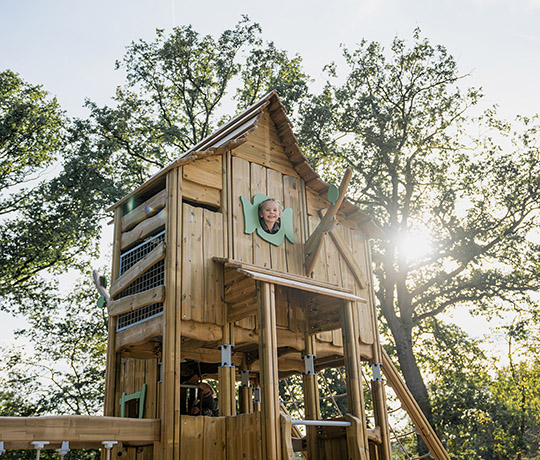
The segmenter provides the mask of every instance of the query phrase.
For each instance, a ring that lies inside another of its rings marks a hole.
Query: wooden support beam
[[[182,349],[182,359],[189,359],[209,363],[221,363],[221,352],[217,348],[213,350],[205,348],[200,348],[196,350],[186,350]],[[232,361],[235,366],[238,366],[242,364],[242,356],[239,356],[239,354],[233,354]]]
[[[279,424],[278,375],[276,323],[275,314],[275,301],[274,286],[269,283],[258,283],[260,292],[259,311],[257,316],[259,333],[260,334],[259,351],[261,366],[260,374],[261,382],[262,418],[264,422],[262,427],[263,441],[263,458],[280,460],[281,454],[281,436]]]
[[[354,293],[350,290],[339,286],[338,285],[291,273],[261,267],[256,265],[243,262],[232,259],[217,257],[212,257],[215,262],[224,264],[225,268],[225,283],[227,284],[237,278],[243,278],[242,274],[238,273],[238,269],[242,269],[259,273],[263,275],[275,276],[283,279],[311,285],[313,286],[330,289],[337,289],[347,293]]]
[[[122,217],[122,232],[125,232],[144,220],[154,215],[166,206],[166,190],[162,190],[138,206],[126,215]]]
[[[173,168],[167,173],[166,182],[167,197],[166,232],[165,240],[166,244],[165,282],[167,296],[164,303],[163,322],[162,367],[162,382],[160,390],[160,417],[162,421],[161,439],[159,445],[154,446],[154,453],[158,452],[158,460],[162,459],[167,460],[180,457],[181,442],[180,407],[180,316],[177,306],[179,293],[182,287],[177,285],[179,279],[178,272],[181,268],[181,231],[182,220],[181,193],[181,177],[179,173],[179,168]]]
[[[349,460],[369,460],[369,451],[367,441],[367,434],[365,424],[363,420],[350,414],[345,414],[345,420],[351,422],[350,426],[346,428],[348,455]]]
[[[303,387],[305,406],[305,418],[309,420],[318,420],[321,418],[320,411],[320,403],[317,378],[317,374],[303,374]],[[307,426],[307,435],[308,455],[311,460],[319,460],[319,451],[317,431],[318,431],[317,426]],[[316,355],[317,351],[314,336],[306,332],[305,339],[305,347],[304,354],[309,355],[309,354]]]
[[[110,316],[114,316],[141,308],[141,307],[155,303],[163,302],[165,295],[165,286],[159,286],[146,291],[121,298],[117,300],[111,301],[107,304],[108,311]]]
[[[111,284],[110,292],[112,299],[123,290],[133,283],[138,278],[159,261],[165,258],[166,250],[165,243],[162,242],[143,258],[125,272]]]
[[[292,444],[292,421],[291,417],[285,414],[280,413],[280,425],[282,442],[281,445],[282,445],[281,456],[282,460],[294,460],[295,456]]]
[[[360,367],[360,357],[358,349],[359,342],[357,333],[354,326],[353,313],[353,304],[350,302],[346,302],[343,308],[342,319],[343,317],[343,324],[342,328],[345,364],[347,379],[346,378],[348,408],[349,412],[360,423],[351,433],[358,444],[358,450],[360,453],[360,457],[350,457],[360,460],[367,460],[369,454],[368,449],[367,429],[363,393],[362,377]]]
[[[344,199],[352,173],[352,169],[347,169],[344,177],[340,185],[338,198],[335,203],[329,207],[325,215],[317,227],[310,236],[304,245],[305,263],[304,262],[306,276],[310,276],[313,270],[322,246],[322,239],[325,232],[327,232]]]
[[[108,317],[107,349],[105,385],[104,412],[104,416],[114,416],[116,407],[115,400],[117,373],[117,358],[115,346],[116,338],[116,331],[117,319],[114,317]],[[111,277],[112,280],[118,279],[120,264],[121,225],[122,213],[122,207],[115,208],[113,251]]]
[[[161,210],[158,214],[143,221],[130,231],[126,232],[122,234],[121,245],[122,250],[123,250],[139,241],[143,240],[159,228],[164,226],[166,222],[166,214],[165,210]]]
[[[389,433],[388,418],[386,400],[385,383],[380,380],[376,381],[372,381],[371,386],[375,423],[379,429],[379,440],[378,444],[379,456],[380,460],[392,460],[392,451],[390,439],[387,433]]]
[[[404,382],[386,352],[382,348],[382,370],[392,388],[398,397],[403,407],[412,420],[414,425],[432,454],[436,460],[449,460],[450,458],[441,442]]]
[[[154,419],[141,419],[110,417],[86,416],[47,416],[45,417],[0,417],[0,441],[6,442],[5,448],[12,448],[9,443],[28,443],[27,449],[33,447],[29,444],[33,441],[41,441],[60,442],[64,441],[89,443],[94,447],[101,447],[101,441],[135,441],[152,442],[160,439],[160,420]]]

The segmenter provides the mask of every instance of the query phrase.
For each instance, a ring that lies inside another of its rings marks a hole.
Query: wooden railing
[[[113,417],[83,416],[47,416],[43,417],[0,417],[0,441],[4,442],[4,449],[34,449],[32,442],[39,441],[48,442],[46,449],[59,449],[64,441],[69,441],[71,449],[94,448],[99,448],[103,447],[102,441],[116,441],[131,442],[141,444],[151,444],[160,439],[160,421],[155,419],[137,419]]]

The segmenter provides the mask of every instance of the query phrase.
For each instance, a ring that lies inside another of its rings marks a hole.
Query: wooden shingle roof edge
[[[285,151],[298,175],[305,181],[306,185],[326,200],[326,195],[330,185],[324,182],[319,175],[310,165],[307,159],[301,151],[291,123],[287,115],[284,107],[276,91],[271,91],[244,111],[158,172],[143,184],[109,208],[108,213],[123,204],[132,197],[143,190],[149,188],[158,181],[171,169],[200,158],[223,153],[240,145],[247,141],[247,135],[257,127],[257,122],[262,113],[266,108],[275,125]],[[348,218],[353,220],[370,237],[376,237],[380,235],[381,231],[372,218],[345,198],[341,210]]]

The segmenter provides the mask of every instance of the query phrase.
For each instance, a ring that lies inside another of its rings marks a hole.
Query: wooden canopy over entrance
[[[215,257],[213,261],[224,264],[225,284],[225,301],[227,305],[228,321],[237,321],[255,314],[257,310],[257,282],[261,282],[274,285],[276,289],[276,311],[287,308],[294,310],[302,309],[309,315],[301,315],[307,319],[303,328],[300,324],[301,331],[311,333],[334,330],[340,328],[340,309],[344,301],[366,303],[367,300],[356,295],[352,291],[333,284],[319,281],[309,277],[281,272],[234,260]]]

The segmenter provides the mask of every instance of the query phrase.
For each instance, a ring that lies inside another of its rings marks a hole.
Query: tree
[[[28,356],[21,350],[13,347],[2,350],[2,366],[0,366],[0,384],[5,391],[0,392],[0,416],[18,416],[25,417],[41,415],[96,415],[102,413],[105,374],[106,340],[107,329],[106,312],[97,308],[95,288],[92,284],[90,273],[85,273],[85,282],[77,285],[63,298],[54,298],[54,310],[48,305],[39,310],[34,310],[28,319],[28,328],[16,332],[31,341],[33,348],[32,356]],[[100,453],[96,450],[76,450],[69,454],[71,459],[90,460],[100,458]],[[30,451],[10,451],[6,453],[8,459],[35,458],[35,454]],[[42,458],[57,458],[57,454],[44,452]]]
[[[379,43],[362,42],[356,50],[342,52],[350,71],[342,83],[329,81],[321,94],[313,97],[302,112],[301,142],[318,168],[328,176],[335,177],[347,166],[354,170],[351,186],[355,203],[372,215],[383,229],[383,236],[373,243],[373,255],[377,280],[376,295],[384,318],[392,335],[401,369],[409,388],[427,417],[432,418],[429,397],[414,351],[414,330],[452,307],[467,307],[477,312],[493,312],[505,305],[535,304],[528,294],[538,290],[538,246],[529,240],[529,233],[538,228],[538,211],[540,192],[536,120],[522,119],[522,135],[513,135],[508,125],[496,121],[493,111],[469,124],[466,111],[478,103],[481,93],[476,89],[461,90],[458,84],[461,78],[454,60],[443,46],[433,46],[415,30],[413,45],[409,49],[403,40],[395,38],[388,54]],[[410,250],[415,232],[431,245],[411,257]],[[494,133],[515,143],[502,149],[495,142]],[[337,66],[333,64],[327,67],[330,79],[338,76]],[[466,137],[473,129],[483,136]]]
[[[96,240],[101,228],[103,210],[112,198],[121,196],[106,178],[106,170],[103,163],[82,155],[86,143],[82,141],[79,128],[64,115],[55,99],[50,97],[41,87],[28,84],[10,70],[0,73],[0,251],[0,289],[1,309],[20,312],[47,303],[56,286],[54,278],[46,280],[43,276],[46,272],[55,276],[71,268],[82,268],[91,256],[96,254]],[[54,170],[64,166],[56,175]]]
[[[94,143],[94,150],[110,157],[124,184],[134,185],[144,182],[152,171],[162,168],[205,138],[219,125],[227,120],[227,116],[220,114],[221,105],[226,104],[229,112],[235,108],[248,106],[275,86],[283,90],[282,96],[291,108],[306,95],[308,77],[301,71],[301,59],[297,56],[291,59],[285,51],[276,49],[272,42],[264,43],[260,37],[261,27],[245,17],[232,29],[225,30],[217,39],[209,35],[201,36],[190,26],[176,27],[169,36],[159,29],[154,42],[139,41],[131,43],[124,58],[117,63],[117,68],[125,69],[127,76],[126,86],[117,89],[113,107],[99,107],[91,102],[86,103],[91,110],[90,122],[85,126]]]
[[[64,118],[56,99],[48,97],[47,93],[39,86],[34,86],[24,82],[18,75],[8,70],[0,72],[0,189],[3,193],[2,200],[0,204],[0,216],[16,211],[27,196],[19,190],[13,191],[14,187],[21,186],[36,178],[32,176],[51,164],[57,158],[58,150],[63,145],[64,125]]]

